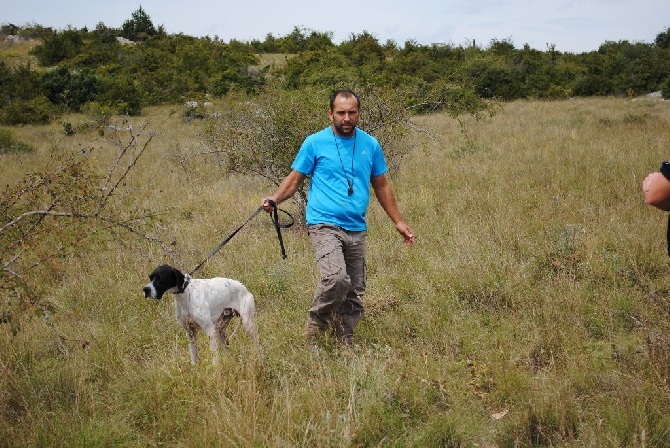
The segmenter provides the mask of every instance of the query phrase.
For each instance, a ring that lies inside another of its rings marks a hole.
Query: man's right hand
[[[263,207],[265,211],[269,213],[273,211],[276,206],[276,201],[269,197],[264,199],[263,198],[262,207]]]

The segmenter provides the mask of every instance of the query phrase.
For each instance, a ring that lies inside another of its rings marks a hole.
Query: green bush
[[[64,65],[45,74],[42,80],[41,89],[53,104],[62,105],[71,111],[75,112],[79,112],[85,103],[92,100],[97,92],[99,81],[95,75],[91,70],[86,69],[78,71],[71,71]]]
[[[106,127],[109,123],[109,121],[114,114],[120,113],[119,109],[118,109],[113,106],[104,104],[94,101],[85,104],[82,108],[82,112],[92,119],[97,126],[102,128]]]
[[[50,120],[55,111],[55,107],[43,94],[30,100],[24,101],[13,101],[0,112],[0,123],[8,125],[33,124],[47,124]]]
[[[669,76],[661,86],[661,93],[664,99],[670,99],[670,78]]]
[[[11,130],[7,129],[0,129],[0,154],[9,153],[18,153],[29,152],[34,151],[34,148],[30,145],[21,142],[16,140]]]
[[[142,108],[142,95],[134,84],[132,78],[124,75],[125,76],[105,77],[100,78],[101,86],[99,92],[96,96],[95,101],[103,107],[114,111],[114,113],[135,116],[140,115]]]
[[[63,31],[45,35],[42,39],[43,43],[33,48],[31,52],[38,60],[41,66],[50,66],[55,65],[62,61],[77,56],[84,46],[83,33],[75,29],[69,29]]]
[[[562,86],[551,84],[548,89],[547,94],[547,98],[557,100],[562,99],[566,99],[570,97],[572,93],[571,89],[564,86]]]

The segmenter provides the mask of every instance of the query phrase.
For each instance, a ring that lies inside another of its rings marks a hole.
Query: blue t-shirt
[[[367,229],[366,214],[370,199],[370,178],[386,174],[387,167],[381,147],[375,138],[358,128],[353,137],[339,137],[328,127],[307,137],[292,165],[293,169],[311,178],[309,187],[306,217],[307,224],[332,224],[350,231],[363,231]],[[349,181],[352,181],[353,193],[348,195]]]

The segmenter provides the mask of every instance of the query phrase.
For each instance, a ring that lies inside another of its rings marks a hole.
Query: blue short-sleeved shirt
[[[366,214],[370,199],[370,178],[386,174],[387,167],[381,147],[375,138],[358,128],[353,137],[338,137],[329,127],[307,137],[292,165],[293,169],[311,178],[310,182],[306,215],[307,224],[332,224],[350,231],[363,231],[367,229]],[[353,181],[353,194],[348,194],[348,180]]]

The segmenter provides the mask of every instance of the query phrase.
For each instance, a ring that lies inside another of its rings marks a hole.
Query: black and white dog
[[[241,282],[231,279],[218,277],[207,279],[194,279],[169,265],[163,265],[156,268],[149,276],[150,282],[143,289],[145,298],[160,300],[166,291],[173,294],[176,318],[188,335],[191,364],[197,364],[196,332],[199,328],[208,336],[213,357],[213,364],[218,363],[219,343],[228,345],[226,330],[232,318],[239,315],[242,325],[257,346],[258,340],[255,324],[255,302],[253,296]]]

